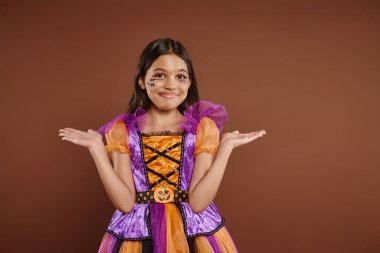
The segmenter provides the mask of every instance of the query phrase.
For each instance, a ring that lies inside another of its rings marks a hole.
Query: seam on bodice
[[[164,131],[153,131],[145,133],[140,131],[138,132],[143,136],[179,136],[183,135],[184,131],[182,130],[174,131],[166,130]]]

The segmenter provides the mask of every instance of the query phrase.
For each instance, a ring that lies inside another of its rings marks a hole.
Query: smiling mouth
[[[173,98],[178,96],[178,94],[174,93],[159,93],[160,96],[167,98]]]

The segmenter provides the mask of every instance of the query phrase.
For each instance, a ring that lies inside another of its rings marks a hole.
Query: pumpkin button
[[[163,186],[159,186],[159,187],[155,189],[154,194],[154,198],[156,202],[161,203],[165,203],[172,202],[172,201],[174,197],[174,193],[172,189],[164,185]]]

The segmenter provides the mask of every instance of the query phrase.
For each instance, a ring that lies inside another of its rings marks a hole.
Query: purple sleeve
[[[126,116],[126,114],[120,114],[114,118],[109,122],[101,126],[98,130],[98,132],[102,134],[103,135],[108,132],[109,132],[109,131],[115,123],[116,122],[120,120],[125,120]]]

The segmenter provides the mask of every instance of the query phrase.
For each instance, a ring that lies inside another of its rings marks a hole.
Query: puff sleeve
[[[203,117],[199,122],[197,126],[196,133],[195,146],[194,153],[194,157],[200,153],[204,151],[210,152],[214,157],[215,155],[219,145],[219,131],[217,126],[215,122],[211,119],[207,117]]]
[[[117,150],[121,153],[125,154],[126,153],[130,155],[131,155],[130,148],[129,150],[128,135],[128,130],[123,120],[119,120],[115,122],[109,130],[105,132],[105,136],[107,144],[105,147],[107,152],[108,156],[111,157],[112,150]]]

